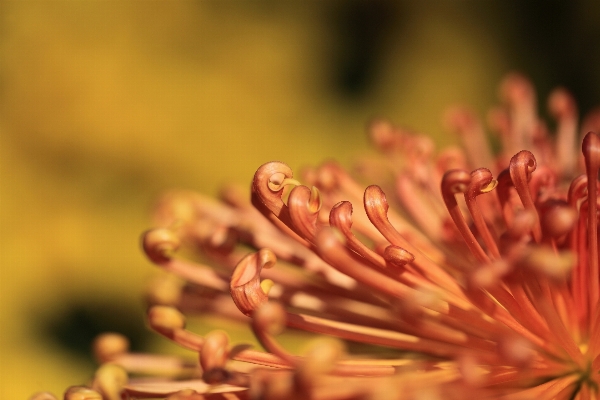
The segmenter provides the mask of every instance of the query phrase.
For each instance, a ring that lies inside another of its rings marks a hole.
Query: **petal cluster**
[[[96,356],[102,364],[90,386],[70,388],[64,399],[166,398],[172,400],[223,399],[458,399],[470,398],[541,399],[600,399],[600,277],[598,261],[598,172],[600,160],[600,108],[580,121],[575,102],[563,88],[552,92],[548,104],[555,128],[551,131],[538,115],[535,91],[527,79],[515,73],[501,82],[502,105],[490,112],[488,122],[502,149],[493,154],[483,125],[467,108],[453,107],[444,118],[448,128],[460,135],[463,145],[436,152],[430,139],[380,119],[369,124],[369,136],[381,155],[363,159],[351,174],[332,161],[304,171],[298,181],[286,163],[266,162],[255,172],[250,196],[228,187],[218,201],[190,192],[171,192],[158,201],[154,216],[157,227],[143,234],[142,247],[151,261],[178,278],[155,281],[149,291],[148,325],[155,331],[197,355],[195,362],[171,356],[130,353],[125,338],[115,334],[102,335],[95,343]],[[247,323],[264,349],[229,342],[229,337],[220,330],[201,336],[185,328],[186,317],[209,312]],[[288,328],[312,332],[319,338],[301,355],[287,350],[276,338]],[[364,344],[353,351],[345,349],[351,342]]]

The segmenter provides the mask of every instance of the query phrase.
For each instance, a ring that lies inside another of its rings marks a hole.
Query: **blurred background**
[[[564,85],[573,91],[583,114],[600,103],[600,2],[593,0],[564,2],[446,1],[243,1],[4,1],[0,2],[0,280],[0,399],[20,399],[42,389],[60,393],[69,385],[85,382],[95,368],[88,351],[91,339],[102,330],[117,330],[131,337],[135,349],[148,349],[156,338],[144,328],[142,290],[155,268],[140,255],[138,235],[150,225],[149,211],[154,199],[167,188],[187,188],[214,195],[224,182],[248,184],[256,168],[268,160],[286,161],[293,169],[334,157],[346,165],[367,146],[364,125],[373,116],[384,115],[399,123],[432,135],[441,146],[456,141],[442,129],[441,116],[447,106],[457,103],[469,104],[482,116],[497,100],[497,84],[508,71],[518,70],[531,77],[538,89],[541,113],[545,113],[545,99],[552,87]]]

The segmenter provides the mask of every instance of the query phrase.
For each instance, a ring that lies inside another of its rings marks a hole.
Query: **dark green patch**
[[[127,337],[130,341],[132,351],[142,351],[147,348],[148,340],[151,336],[145,326],[142,317],[143,313],[139,308],[118,299],[106,299],[99,295],[86,298],[76,298],[67,300],[67,306],[63,307],[61,311],[41,314],[41,310],[35,310],[35,329],[46,342],[59,346],[69,353],[82,359],[94,362],[91,348],[94,338],[98,335],[105,332],[114,332],[122,334]]]

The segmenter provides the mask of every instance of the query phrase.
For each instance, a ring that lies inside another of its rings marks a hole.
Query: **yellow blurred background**
[[[89,340],[98,330],[124,330],[141,349],[149,344],[143,322],[142,289],[155,270],[143,257],[138,246],[139,234],[150,226],[149,210],[158,193],[169,188],[188,188],[215,195],[224,182],[248,184],[256,168],[266,161],[283,160],[295,169],[333,157],[346,164],[367,146],[364,125],[374,115],[388,116],[396,122],[432,134],[440,145],[455,142],[441,127],[440,116],[447,106],[457,102],[470,104],[481,114],[496,101],[497,83],[506,72],[518,68],[532,77],[544,97],[554,85],[563,84],[574,90],[584,112],[599,102],[600,84],[599,31],[600,9],[595,1],[522,7],[499,1],[413,1],[283,2],[273,1],[4,1],[0,8],[0,399],[22,399],[37,391],[50,390],[59,395],[68,385],[84,382],[94,370],[88,354]]]

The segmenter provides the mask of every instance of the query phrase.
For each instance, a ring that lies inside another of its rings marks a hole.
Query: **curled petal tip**
[[[487,193],[493,190],[497,187],[498,183],[498,181],[496,180],[492,180],[488,185],[482,188],[481,189],[481,193]]]
[[[142,246],[146,254],[150,259],[152,261],[159,264],[167,262],[172,258],[172,253],[178,249],[181,243],[179,238],[171,229],[163,228],[157,228],[145,232],[142,236]]]
[[[262,269],[263,268],[267,268],[265,269],[271,268],[276,264],[277,258],[276,256],[271,250],[267,249],[262,249],[257,253],[259,258],[258,258]]]
[[[293,179],[293,171],[289,166],[281,162],[270,162],[263,164],[256,172],[252,184],[253,195],[256,195],[261,204],[274,214],[278,216],[280,215],[284,206],[282,198],[284,188],[288,185],[299,185],[300,183]]]
[[[365,189],[363,202],[364,204],[364,208],[368,218],[375,227],[389,242],[397,244],[403,240],[401,237],[389,221],[388,216],[389,205],[385,194],[381,188],[375,184]]]
[[[537,164],[536,158],[530,151],[526,150],[522,150],[512,157],[510,161],[510,165],[509,169],[514,183],[515,179],[513,175],[513,170],[523,170],[527,174],[527,178],[530,179],[532,173],[536,170]]]
[[[230,285],[230,291],[233,301],[241,312],[250,317],[257,308],[268,301],[267,293],[270,287],[268,282],[263,285],[261,282],[260,275],[262,268],[270,268],[276,263],[276,255],[270,250],[262,248],[259,252],[250,254],[242,259],[236,267],[231,278]]]
[[[387,220],[387,214],[389,207],[385,194],[379,186],[375,185],[371,185],[365,189],[364,196],[364,201],[365,209],[370,220],[373,222],[372,216],[382,218],[380,217],[385,217]]]
[[[536,158],[534,156],[530,151],[522,150],[512,157],[509,164],[509,171],[511,179],[521,201],[526,210],[530,211],[535,218],[535,222],[532,228],[533,236],[536,242],[540,241],[542,236],[541,227],[539,223],[539,219],[532,194],[530,190],[529,183],[532,177],[532,173],[536,170],[537,164]]]
[[[471,183],[471,174],[464,170],[458,169],[454,169],[446,172],[442,177],[441,188],[442,195],[447,206],[456,202],[454,196],[459,193],[466,193]]]
[[[471,182],[468,189],[468,194],[470,197],[474,197],[484,193],[487,193],[495,189],[498,184],[498,181],[494,179],[491,173],[492,172],[485,168],[481,168],[474,170],[471,174]]]
[[[273,192],[278,192],[282,190],[287,185],[301,185],[298,181],[290,178],[286,178],[283,173],[275,173],[269,178],[268,183],[268,188]]]
[[[274,161],[258,167],[251,185],[251,201],[231,189],[225,190],[220,204],[186,191],[168,195],[155,210],[159,228],[145,233],[140,242],[149,259],[178,278],[151,286],[147,322],[159,334],[198,355],[199,364],[179,357],[152,356],[130,352],[126,337],[114,334],[101,335],[94,341],[94,354],[104,364],[96,373],[92,386],[71,388],[64,397],[68,400],[120,400],[131,397],[199,400],[210,397],[266,399],[333,398],[442,398],[449,393],[464,398],[512,396],[526,398],[572,396],[593,397],[600,384],[600,342],[595,334],[600,323],[597,222],[597,181],[600,164],[600,137],[590,131],[582,142],[586,174],[572,182],[568,197],[564,191],[566,180],[582,165],[572,154],[576,134],[600,127],[600,111],[595,111],[589,127],[579,131],[576,104],[564,89],[553,92],[548,105],[557,123],[549,129],[537,116],[536,95],[529,80],[515,73],[502,82],[503,108],[491,117],[503,148],[496,162],[486,149],[485,132],[479,119],[467,109],[456,108],[447,112],[445,124],[460,134],[464,150],[451,149],[436,155],[432,139],[404,130],[386,120],[374,120],[368,128],[372,141],[387,158],[362,162],[362,172],[385,188],[394,186],[406,213],[396,212],[380,186],[370,186],[364,191],[345,169],[331,161],[302,175],[305,185],[298,183],[288,165]],[[275,338],[286,326],[357,342],[409,352],[409,359],[396,359],[396,352],[371,359],[344,359],[342,341],[319,341],[300,357],[288,352]],[[185,328],[185,316],[173,306],[193,313],[207,311],[250,322],[254,334],[266,352],[252,350],[246,345],[231,346],[226,334],[217,330],[201,336]],[[199,249],[219,270],[174,256],[181,244]],[[120,365],[135,373],[156,373],[165,378],[126,382],[127,375]],[[262,274],[262,269],[276,265],[276,255],[301,271],[286,268]],[[475,167],[499,168],[510,160],[510,166],[494,178],[488,169]],[[243,258],[238,253],[246,246],[260,250]],[[50,394],[37,394],[32,400],[57,400]],[[436,356],[416,361],[413,351]],[[228,289],[236,307],[250,319],[231,308]],[[330,209],[328,225],[320,208]],[[362,200],[365,212],[352,209]],[[479,196],[495,190],[495,196]],[[223,275],[230,270],[229,283]]]
[[[352,224],[352,218],[353,208],[352,204],[348,201],[341,201],[333,206],[330,212],[330,225],[335,226],[339,226],[339,225],[351,228]]]
[[[307,240],[312,240],[317,228],[318,219],[322,201],[319,191],[316,187],[309,188],[301,185],[293,188],[289,195],[288,203],[289,214],[294,227],[297,233]]]

